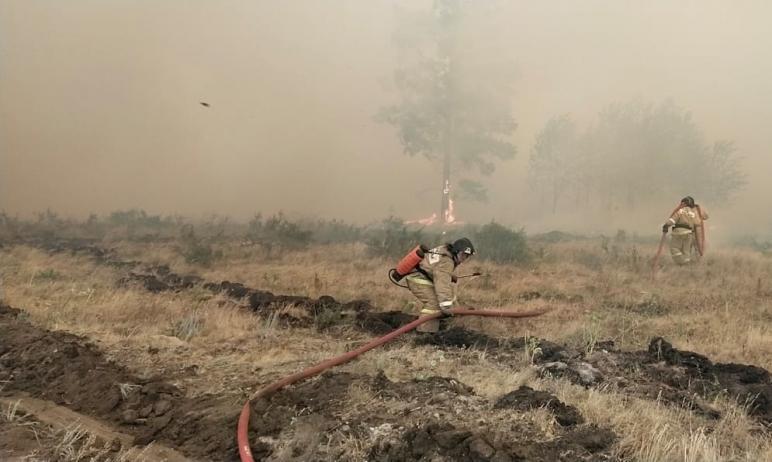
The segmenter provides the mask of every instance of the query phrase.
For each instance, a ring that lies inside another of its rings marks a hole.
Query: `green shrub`
[[[278,247],[288,250],[299,250],[307,248],[311,241],[312,231],[304,230],[298,223],[290,222],[285,216],[280,212],[264,220],[259,213],[249,222],[246,237],[250,241],[264,247],[270,252],[274,247]]]
[[[525,232],[522,229],[517,231],[508,228],[495,222],[491,222],[483,226],[476,231],[472,240],[477,252],[479,258],[493,261],[497,263],[524,263],[530,260]]]
[[[181,230],[180,237],[181,243],[181,247],[180,251],[186,262],[192,264],[196,264],[204,266],[208,266],[212,264],[214,260],[220,257],[222,253],[215,252],[210,244],[205,242],[196,236],[193,225],[184,225]]]
[[[400,257],[419,244],[424,237],[420,229],[412,230],[400,219],[395,217],[390,217],[382,221],[380,226],[370,231],[366,240],[368,251],[371,255],[394,258]]]

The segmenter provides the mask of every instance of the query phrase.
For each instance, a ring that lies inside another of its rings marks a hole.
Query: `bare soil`
[[[22,394],[55,403],[108,423],[121,432],[134,436],[134,443],[140,445],[158,441],[194,459],[219,460],[235,455],[233,428],[238,412],[238,403],[223,403],[220,398],[212,396],[197,397],[194,401],[185,397],[183,391],[159,378],[141,378],[132,374],[123,367],[108,360],[95,347],[83,338],[63,332],[52,332],[35,327],[24,319],[23,312],[5,305],[0,305],[0,330],[2,337],[0,344],[0,380],[4,385],[1,394],[5,396]]]

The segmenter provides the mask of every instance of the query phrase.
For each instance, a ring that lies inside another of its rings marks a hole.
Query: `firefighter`
[[[455,277],[454,272],[456,268],[474,254],[475,250],[470,240],[462,237],[451,244],[442,245],[428,251],[413,272],[406,276],[408,288],[422,304],[420,316],[427,316],[442,312],[444,316],[453,316],[450,311],[455,301]],[[420,332],[437,333],[440,328],[440,319],[434,319],[421,325],[416,329]]]
[[[709,218],[706,211],[697,204],[691,196],[686,196],[681,201],[679,205],[673,212],[662,228],[663,233],[667,233],[672,228],[670,244],[670,251],[674,262],[679,265],[684,265],[695,261],[694,248],[701,257],[704,250],[704,244],[703,240],[704,234],[703,221]]]

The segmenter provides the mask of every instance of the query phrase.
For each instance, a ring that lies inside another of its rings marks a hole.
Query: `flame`
[[[446,211],[445,210],[444,223],[447,224],[452,224],[456,222],[456,219],[454,213],[454,202],[449,196],[448,201],[448,207]]]
[[[425,226],[429,226],[437,222],[437,213],[433,213],[431,216],[424,218],[415,220],[407,221],[406,220],[406,224],[419,224]]]
[[[455,207],[454,202],[450,196],[451,187],[449,181],[446,181],[442,194],[448,196],[448,207],[442,218],[442,223],[449,225],[454,224],[463,224],[463,222],[457,221],[456,217],[454,213]],[[415,220],[406,221],[406,224],[419,224],[425,226],[429,226],[437,223],[439,218],[437,213],[433,213],[431,216]]]

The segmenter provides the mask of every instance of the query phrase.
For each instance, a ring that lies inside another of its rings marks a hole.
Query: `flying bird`
[[[200,104],[205,107],[210,107],[210,104],[206,102],[201,101]]]

